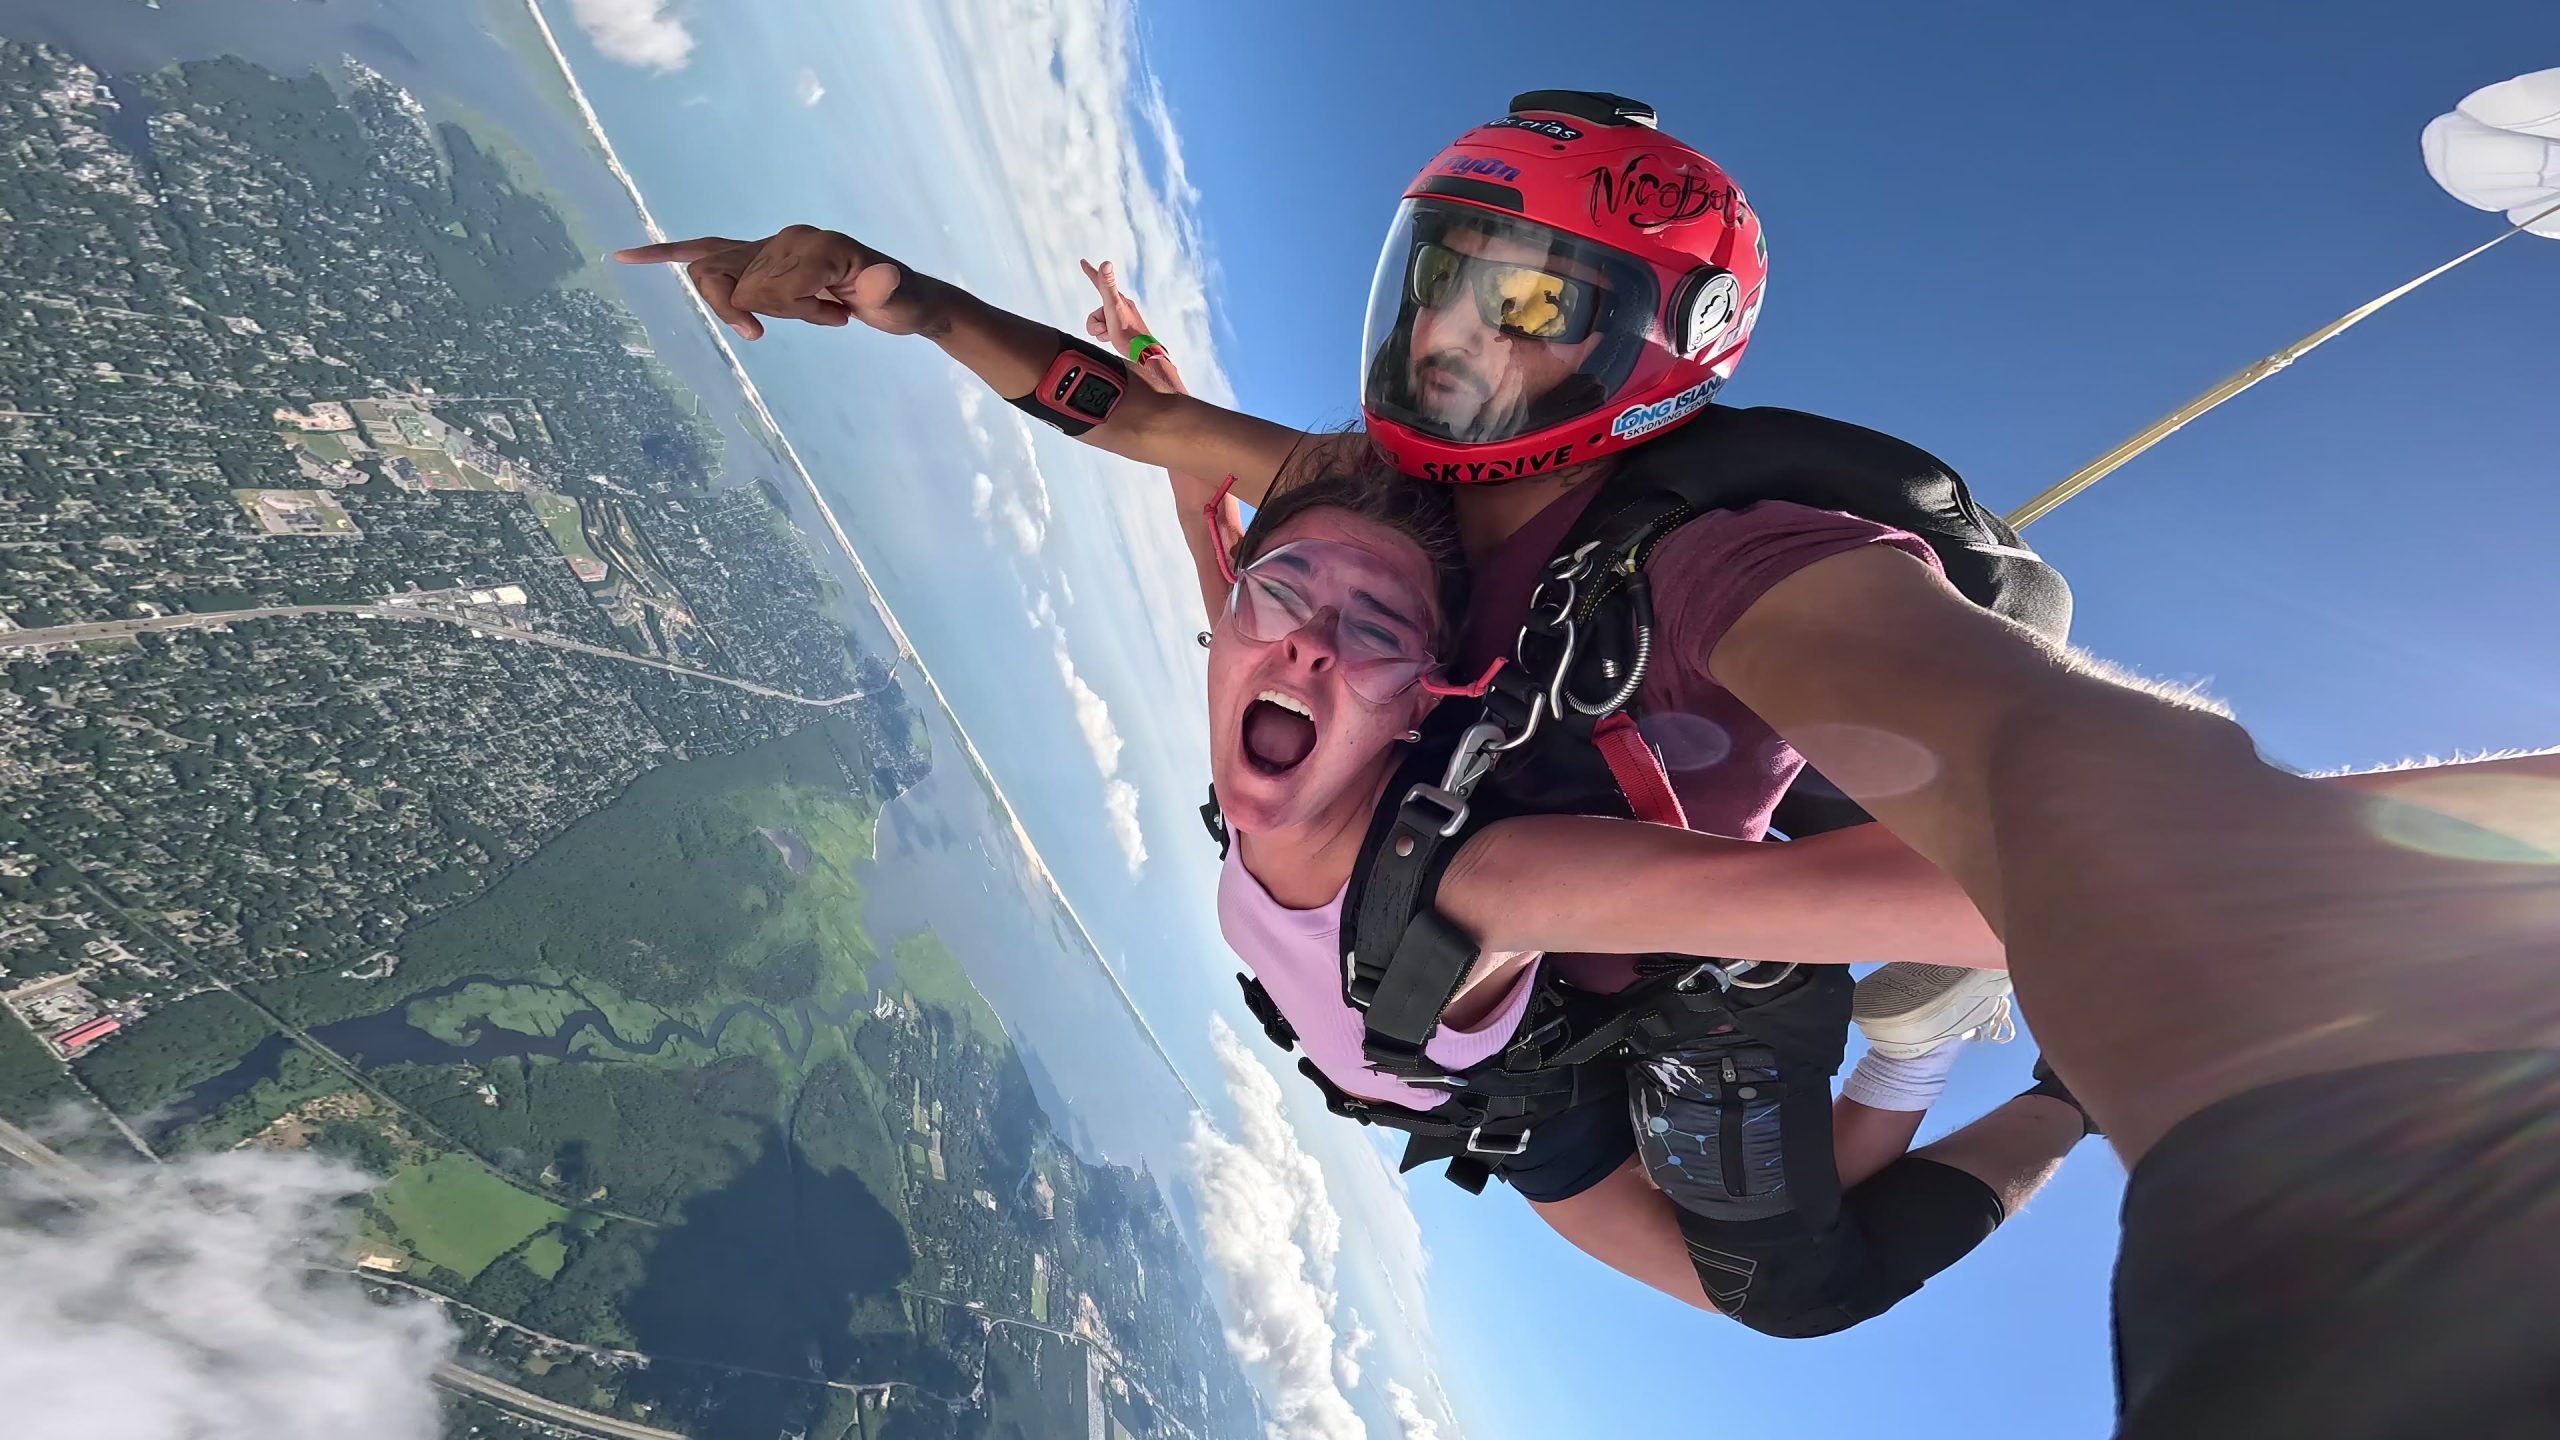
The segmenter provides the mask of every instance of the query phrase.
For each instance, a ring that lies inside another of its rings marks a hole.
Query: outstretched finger
[[[1101,313],[1105,328],[1103,332],[1114,350],[1124,351],[1129,337],[1134,332],[1128,323],[1135,309],[1119,290],[1115,264],[1105,260],[1097,267],[1089,267],[1091,277],[1102,298]]]
[[[731,249],[739,248],[744,242],[722,237],[701,237],[687,240],[656,243],[616,250],[612,257],[620,263],[640,265],[666,263],[689,263]]]
[[[1125,338],[1151,332],[1136,301],[1120,288],[1116,265],[1106,261],[1102,267],[1103,280],[1109,288],[1109,299],[1116,307],[1115,317]]]

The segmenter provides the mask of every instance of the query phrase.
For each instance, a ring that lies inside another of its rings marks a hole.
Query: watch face
[[[1066,402],[1066,407],[1079,414],[1098,420],[1108,416],[1120,392],[1120,388],[1102,375],[1088,372],[1074,388]]]

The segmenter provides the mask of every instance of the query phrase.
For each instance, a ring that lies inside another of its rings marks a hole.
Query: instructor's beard
[[[1414,366],[1416,407],[1448,434],[1461,439],[1507,433],[1505,422],[1516,419],[1522,407],[1518,400],[1497,395],[1496,388],[1473,363],[1455,351],[1442,351],[1421,358]],[[1426,384],[1435,374],[1455,382],[1461,393],[1446,398]]]

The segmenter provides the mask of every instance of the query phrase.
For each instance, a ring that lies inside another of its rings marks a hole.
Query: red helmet
[[[1727,174],[1699,151],[1656,131],[1651,107],[1611,94],[1550,89],[1517,96],[1508,115],[1470,131],[1435,158],[1408,187],[1375,275],[1364,341],[1363,407],[1370,435],[1399,469],[1418,478],[1454,482],[1509,480],[1587,461],[1665,430],[1694,415],[1733,374],[1761,309],[1767,254],[1757,217]]]

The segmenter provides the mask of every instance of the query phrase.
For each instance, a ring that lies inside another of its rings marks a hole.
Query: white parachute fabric
[[[2427,170],[2457,200],[2482,210],[2503,211],[2511,222],[2543,237],[2560,238],[2560,135],[2560,67],[2525,74],[2479,89],[2424,128],[2421,143]]]

